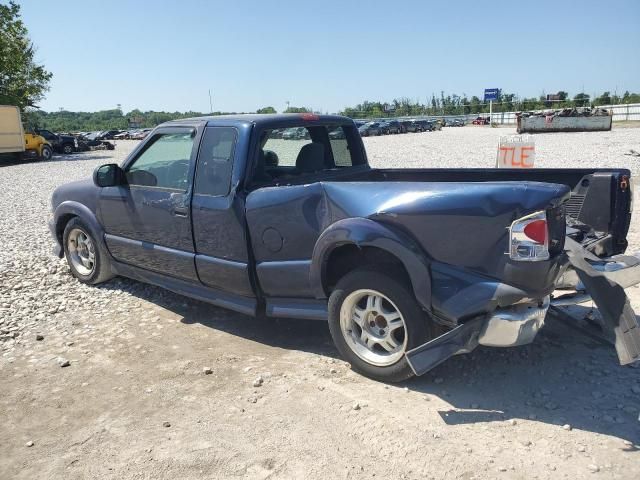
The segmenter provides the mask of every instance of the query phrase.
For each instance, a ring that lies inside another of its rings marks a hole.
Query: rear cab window
[[[332,173],[367,164],[358,132],[354,125],[315,125],[308,122],[304,125],[284,128],[266,128],[259,133],[259,143],[251,180],[251,184],[258,186],[275,183],[280,184],[294,182],[312,176]]]

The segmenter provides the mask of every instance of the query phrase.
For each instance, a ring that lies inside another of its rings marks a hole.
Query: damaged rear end
[[[603,318],[603,329],[614,339],[620,363],[624,365],[640,359],[640,327],[623,288],[640,283],[640,259],[624,254],[631,209],[631,188],[628,175],[587,175],[574,190],[549,200],[547,207],[516,218],[508,227],[501,268],[491,271],[484,265],[479,268],[471,269],[434,261],[432,265],[433,293],[433,314],[436,321],[447,328],[446,333],[408,352],[407,360],[417,375],[424,373],[453,355],[470,352],[478,345],[501,347],[524,345],[532,342],[542,326],[549,309],[556,309],[558,305],[594,300]]]

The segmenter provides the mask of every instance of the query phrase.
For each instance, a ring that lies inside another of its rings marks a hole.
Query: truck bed
[[[627,246],[626,236],[629,228],[631,215],[632,189],[630,183],[630,171],[626,169],[457,169],[432,168],[434,169],[372,169],[347,176],[344,181],[445,182],[531,181],[567,185],[571,190],[571,195],[565,206],[570,235],[601,257],[624,253]]]

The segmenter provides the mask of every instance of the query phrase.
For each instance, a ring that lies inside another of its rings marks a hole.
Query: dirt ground
[[[387,385],[356,375],[336,354],[325,322],[254,319],[125,279],[116,279],[98,287],[85,287],[70,279],[65,264],[45,253],[51,245],[46,232],[46,205],[52,189],[64,181],[87,177],[96,165],[122,159],[133,144],[122,142],[115,151],[65,157],[46,164],[23,164],[0,167],[0,186],[14,197],[0,200],[0,205],[8,219],[0,236],[2,246],[15,249],[0,259],[0,326],[18,317],[17,327],[0,344],[0,479],[193,479],[197,478],[306,479],[477,479],[640,478],[640,368],[618,366],[613,350],[549,317],[533,345],[510,349],[477,348],[472,354],[455,357],[425,376],[399,385]],[[404,137],[414,152],[428,152],[430,142],[448,142],[452,150],[470,130],[481,142],[495,143],[491,129],[464,128],[417,135],[371,139],[366,145],[376,163]],[[582,137],[567,135],[561,140],[567,150],[585,148]],[[633,224],[631,251],[640,249],[637,219]],[[636,311],[640,311],[640,288],[629,289]],[[15,209],[29,201],[31,206],[18,216]],[[589,312],[589,305],[574,310],[579,317]],[[28,236],[17,227],[33,223]],[[38,269],[27,279],[25,272],[28,266]]]

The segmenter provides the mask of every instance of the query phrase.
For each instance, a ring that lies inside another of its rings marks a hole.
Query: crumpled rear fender
[[[359,247],[376,247],[393,255],[403,264],[410,278],[415,297],[421,306],[427,310],[431,310],[431,293],[430,260],[415,240],[409,236],[395,228],[366,218],[348,218],[339,221],[328,227],[319,237],[314,248],[310,273],[310,280],[316,298],[326,298],[328,293],[325,288],[325,279],[327,262],[333,250],[339,247],[350,244]]]

